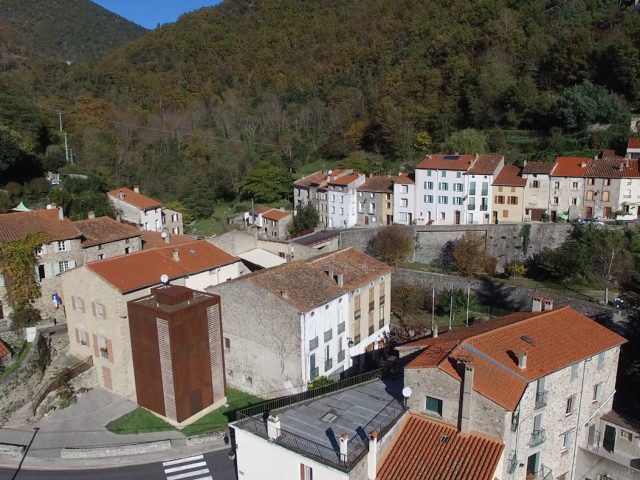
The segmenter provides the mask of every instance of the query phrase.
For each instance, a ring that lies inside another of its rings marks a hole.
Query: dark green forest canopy
[[[84,64],[46,69],[14,70],[0,75],[0,84],[15,85],[18,74],[52,131],[58,120],[53,110],[64,108],[66,125],[80,167],[106,178],[114,185],[143,184],[147,193],[167,200],[198,195],[199,188],[215,198],[234,198],[241,193],[246,175],[267,162],[292,173],[319,159],[340,160],[359,150],[382,156],[381,170],[415,165],[422,154],[450,145],[467,144],[451,134],[470,128],[480,131],[490,150],[507,154],[508,159],[540,158],[617,146],[626,140],[628,110],[638,107],[640,99],[640,15],[633,13],[632,3],[591,0],[544,1],[342,0],[307,1],[293,0],[226,0],[216,7],[199,10],[148,34],[104,58],[96,68]],[[590,133],[589,123],[612,124],[607,132]]]

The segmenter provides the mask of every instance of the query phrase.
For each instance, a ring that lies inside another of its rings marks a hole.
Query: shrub
[[[527,271],[527,267],[523,263],[517,262],[512,262],[506,266],[505,271],[509,277],[522,277],[526,275]]]
[[[309,382],[308,387],[310,390],[330,385],[335,383],[335,381],[325,376],[320,376],[315,378],[312,382]]]
[[[12,330],[20,330],[20,329],[36,325],[41,318],[40,315],[40,311],[30,306],[27,306],[13,312],[11,316],[11,326]]]
[[[399,225],[392,225],[381,228],[379,232],[369,241],[366,252],[381,261],[393,266],[404,260],[413,252],[414,244],[414,239],[410,229]]]

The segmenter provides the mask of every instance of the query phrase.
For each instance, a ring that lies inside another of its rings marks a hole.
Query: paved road
[[[223,450],[172,461],[108,469],[84,470],[22,470],[16,474],[16,469],[0,469],[0,480],[130,480],[157,480],[236,480],[235,470],[233,462],[228,459],[228,450]]]

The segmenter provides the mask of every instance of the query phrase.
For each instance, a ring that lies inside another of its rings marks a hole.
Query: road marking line
[[[192,477],[197,475],[206,474],[210,473],[208,467],[207,469],[203,469],[195,471],[189,472],[184,473],[167,477],[167,480],[179,480],[185,478]]]
[[[198,455],[186,458],[163,462],[163,466],[169,466],[182,463],[203,459],[203,455],[201,454],[202,455]]]
[[[202,462],[186,464],[187,465],[180,465],[175,467],[169,468],[165,468],[164,472],[167,474],[176,472],[205,466],[207,465],[206,461],[202,461]]]
[[[208,476],[206,477],[202,477],[195,479],[191,479],[194,480],[213,480],[212,476]]]

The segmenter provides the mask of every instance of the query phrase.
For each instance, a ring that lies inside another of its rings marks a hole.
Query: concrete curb
[[[8,444],[4,443],[0,443],[0,455],[4,455],[10,457],[21,457],[25,449],[25,446],[21,445]]]
[[[227,429],[215,432],[208,434],[197,435],[186,438],[186,446],[194,446],[201,445],[206,443],[217,442],[222,441],[228,433]]]
[[[104,447],[95,447],[63,448],[60,453],[60,458],[65,459],[75,459],[96,458],[113,457],[127,455],[135,455],[146,454],[161,451],[171,450],[171,440],[160,441],[134,444],[103,446]]]

